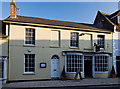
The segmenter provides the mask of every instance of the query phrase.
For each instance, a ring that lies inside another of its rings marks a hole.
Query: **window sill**
[[[27,47],[36,47],[36,45],[27,45],[25,44],[22,46]]]
[[[61,48],[58,46],[59,47],[52,46],[48,46],[51,48]]]
[[[35,75],[35,73],[25,73],[22,75]]]
[[[79,49],[79,47],[68,47],[71,49]]]
[[[64,73],[71,74],[69,73],[73,74],[76,74],[76,72],[66,72]],[[83,73],[82,71],[81,73]]]
[[[101,50],[105,50],[105,48],[100,48]]]
[[[108,71],[106,72],[94,72],[97,73],[108,73]]]

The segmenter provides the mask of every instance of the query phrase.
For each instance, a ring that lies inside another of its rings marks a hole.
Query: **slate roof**
[[[4,21],[0,20],[0,37],[8,37],[4,34],[6,33],[5,30],[6,29],[5,26],[6,28],[5,23],[2,22]]]
[[[10,16],[3,21],[7,21],[17,22],[28,23],[41,24],[49,25],[60,26],[71,27],[83,29],[90,29],[99,30],[97,29],[105,31],[109,31],[111,30],[101,29],[96,27],[92,25],[85,24],[72,22],[64,21],[54,20],[39,18],[33,17],[21,16],[17,15],[17,18],[10,18]]]
[[[114,13],[109,16],[112,17],[116,15],[120,12],[120,10],[119,10]]]

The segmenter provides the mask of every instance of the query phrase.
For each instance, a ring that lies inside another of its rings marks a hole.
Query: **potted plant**
[[[62,74],[61,73],[61,78],[62,80],[66,80],[67,78],[66,74],[65,73],[65,67],[63,67]]]
[[[112,66],[111,75],[112,78],[116,78],[116,76],[114,66]]]

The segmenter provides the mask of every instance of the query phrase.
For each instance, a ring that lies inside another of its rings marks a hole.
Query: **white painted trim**
[[[75,47],[71,46],[68,48],[75,49],[79,48],[80,47]]]
[[[94,79],[95,77],[95,56],[93,56],[92,59],[92,75]]]
[[[35,74],[35,72],[24,72],[24,74]]]
[[[8,61],[4,60],[4,73],[3,78],[6,79],[7,79],[7,62]]]
[[[83,78],[85,78],[84,67],[84,54],[83,57]]]
[[[105,72],[94,72],[97,73],[110,73],[107,71]]]
[[[110,72],[109,65],[110,64],[109,61],[109,55],[107,60],[108,62],[108,74]]]
[[[107,54],[95,54],[95,56],[110,56]]]
[[[120,16],[117,17],[118,25],[120,22]]]
[[[29,44],[24,44],[24,46],[36,47],[35,46],[37,45]]]
[[[115,32],[116,32],[116,28],[117,28],[114,24],[114,31]],[[115,34],[115,33],[112,33],[114,34]],[[114,39],[113,38],[113,40],[114,40]]]
[[[64,72],[69,74],[71,73],[72,74],[76,73],[75,74],[77,73],[75,72]],[[81,73],[85,74],[82,72],[81,72]]]
[[[65,73],[67,73],[66,69],[67,63],[67,55],[65,55]]]
[[[84,55],[81,53],[76,53],[68,52],[70,53],[66,53],[66,55]]]

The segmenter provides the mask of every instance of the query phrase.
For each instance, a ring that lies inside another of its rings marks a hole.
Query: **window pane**
[[[108,60],[107,62],[108,59],[107,58],[109,57],[105,56],[95,56],[95,71],[99,72],[103,72],[108,71]]]
[[[25,44],[35,44],[35,29],[26,29]]]
[[[34,72],[35,64],[35,54],[25,54],[25,72]]]
[[[83,65],[82,66],[82,61],[81,57],[82,59],[81,55],[69,55],[65,57],[67,57],[66,60],[66,64],[67,62],[66,67],[66,71],[69,72],[76,72],[78,68],[82,69],[80,70],[83,71],[82,67]]]
[[[105,36],[103,35],[98,35],[98,39],[97,42],[100,46],[100,48],[104,48],[105,42],[104,43],[105,39]]]
[[[79,34],[75,32],[72,32],[71,35],[70,46],[73,47],[78,47],[79,43]]]

